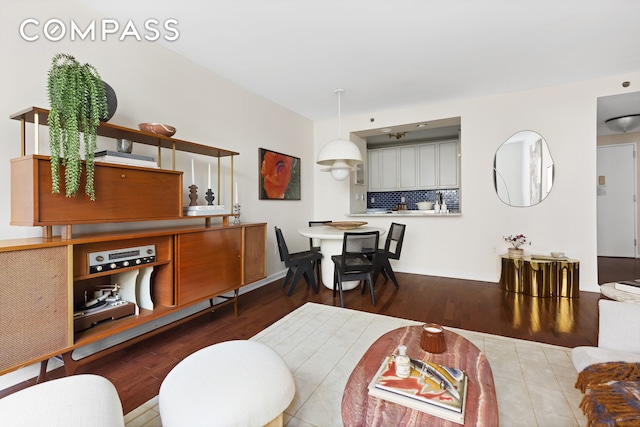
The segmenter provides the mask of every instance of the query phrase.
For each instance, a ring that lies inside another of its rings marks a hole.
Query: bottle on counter
[[[410,360],[406,353],[407,347],[404,345],[399,345],[398,348],[398,352],[399,354],[395,356],[395,368],[396,376],[402,378],[408,378],[410,375]]]
[[[446,203],[445,203],[441,192],[438,192],[437,195],[437,203],[440,209],[436,210],[436,213],[440,212],[441,213],[447,213],[447,207]]]

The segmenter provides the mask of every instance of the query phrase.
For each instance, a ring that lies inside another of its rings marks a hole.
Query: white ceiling
[[[516,91],[622,74],[640,70],[640,56],[637,52],[640,35],[640,0],[281,0],[79,0],[106,17],[116,18],[123,23],[132,18],[137,23],[149,18],[178,20],[179,39],[164,46],[251,91],[312,120],[330,119],[337,116],[337,99],[333,89],[343,88],[342,115],[365,114],[420,104]],[[633,111],[602,112],[606,117],[640,112],[637,99],[630,104]],[[631,89],[640,87],[640,82],[631,82]]]

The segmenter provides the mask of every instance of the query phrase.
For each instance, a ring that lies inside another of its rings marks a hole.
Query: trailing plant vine
[[[89,64],[80,64],[73,56],[66,54],[56,54],[52,60],[52,65],[49,71],[47,88],[50,107],[48,119],[51,157],[52,190],[55,194],[60,192],[59,168],[61,163],[65,168],[65,193],[67,197],[75,196],[80,186],[82,171],[80,132],[83,134],[84,154],[86,177],[85,193],[95,201],[94,180],[94,155],[97,139],[97,128],[101,119],[107,119],[107,100],[104,83],[95,67]]]

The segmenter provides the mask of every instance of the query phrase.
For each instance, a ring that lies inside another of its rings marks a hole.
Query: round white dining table
[[[363,226],[347,230],[342,230],[334,227],[322,225],[322,226],[305,227],[298,230],[299,234],[305,237],[316,239],[320,242],[320,250],[323,256],[323,261],[321,264],[322,282],[326,288],[333,289],[334,265],[330,256],[342,254],[343,238],[345,232],[365,232],[378,231],[382,237],[385,234],[386,230],[382,228],[370,226]],[[358,281],[343,282],[343,290],[351,290],[358,286]]]

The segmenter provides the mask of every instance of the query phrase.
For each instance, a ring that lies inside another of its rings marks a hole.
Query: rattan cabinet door
[[[41,360],[61,353],[72,344],[70,323],[68,258],[70,250],[68,246],[51,247],[0,252],[0,374],[27,363]]]

